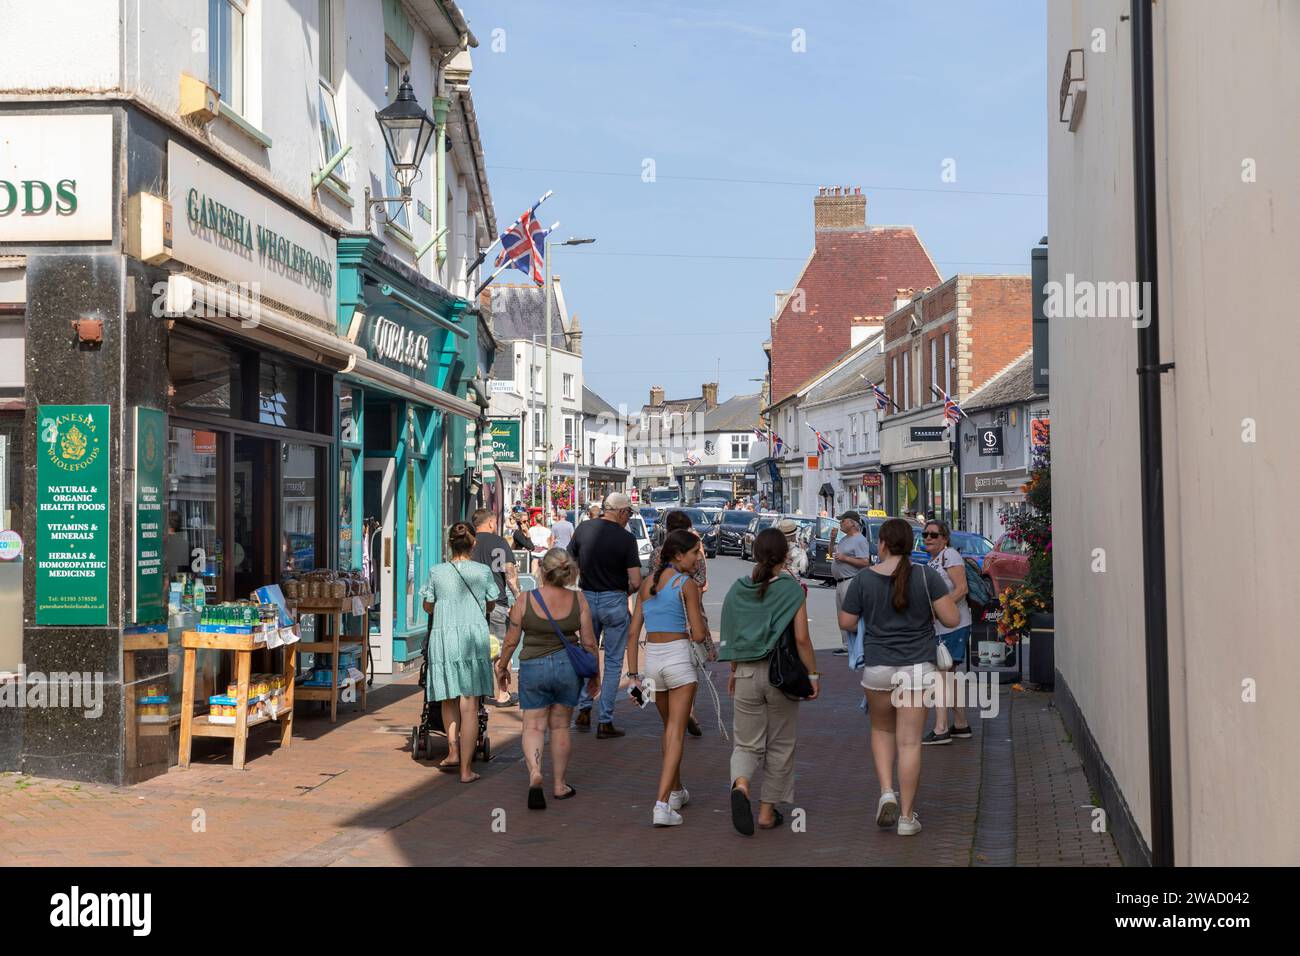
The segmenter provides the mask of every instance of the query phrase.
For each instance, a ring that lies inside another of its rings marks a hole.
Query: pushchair
[[[443,722],[440,705],[435,706],[427,697],[428,654],[432,625],[431,616],[426,628],[418,683],[423,699],[420,723],[412,728],[410,740],[413,760],[434,759],[433,738],[435,734],[446,737],[446,729]],[[477,716],[478,724],[475,748],[472,758],[487,762],[492,758],[491,742],[488,733],[488,712],[483,698],[479,696]]]

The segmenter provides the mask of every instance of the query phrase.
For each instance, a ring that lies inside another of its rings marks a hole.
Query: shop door
[[[279,442],[237,434],[234,439],[232,484],[233,594],[236,599],[245,599],[257,588],[277,582],[280,548],[276,546],[275,481]]]
[[[393,555],[395,480],[394,458],[367,458],[364,463],[363,512],[366,535],[365,545],[372,586],[378,599],[368,615],[370,652],[376,673],[392,673],[392,657],[394,608],[394,564]]]

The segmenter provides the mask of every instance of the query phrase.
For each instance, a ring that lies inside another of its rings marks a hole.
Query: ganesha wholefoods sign
[[[108,625],[110,486],[110,408],[106,405],[43,405],[38,407],[35,569],[35,624],[101,626]]]
[[[331,324],[335,323],[337,244],[328,232],[315,226],[312,221],[172,140],[168,144],[168,198],[175,213],[172,258],[218,277],[254,289],[257,297],[276,301]]]

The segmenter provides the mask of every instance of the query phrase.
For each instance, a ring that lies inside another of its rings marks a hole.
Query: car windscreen
[[[680,492],[675,489],[660,489],[650,491],[649,495],[651,502],[674,502],[680,500]]]
[[[733,511],[722,512],[722,523],[727,525],[746,526],[753,520],[753,516],[751,512]]]
[[[648,538],[644,521],[638,516],[633,516],[628,520],[627,530],[633,534],[639,540]]]

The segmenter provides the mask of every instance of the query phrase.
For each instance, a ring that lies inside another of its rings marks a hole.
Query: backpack
[[[985,612],[995,601],[990,583],[982,573],[977,563],[971,557],[963,557],[968,590],[967,600],[972,612],[972,621],[976,622],[982,619]]]

